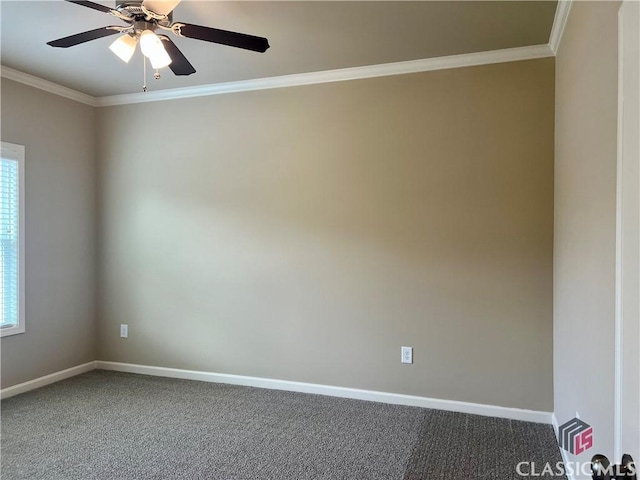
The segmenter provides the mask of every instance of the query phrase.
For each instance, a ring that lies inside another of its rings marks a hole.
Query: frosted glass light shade
[[[167,53],[159,37],[155,33],[150,30],[145,30],[140,36],[140,46],[143,54],[150,59],[153,68],[157,69],[165,67],[171,63],[171,59]]]
[[[111,44],[109,48],[113,52],[121,59],[125,62],[128,63],[132,57],[135,51],[137,43],[137,39],[135,37],[125,34],[117,39]]]
[[[151,65],[155,69],[159,69],[167,66],[173,61],[163,47],[162,49],[155,52],[153,57],[149,57]]]
[[[150,58],[161,48],[163,48],[160,38],[151,30],[144,30],[140,36],[140,45],[142,53],[146,56]]]

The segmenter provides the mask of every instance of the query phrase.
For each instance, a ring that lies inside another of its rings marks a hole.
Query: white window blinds
[[[23,147],[3,143],[0,164],[0,285],[1,290],[0,309],[1,316],[0,325],[3,334],[8,333],[19,333],[24,331],[23,310],[23,269],[24,261],[21,257],[24,243],[22,237],[23,225],[22,184],[24,150]]]

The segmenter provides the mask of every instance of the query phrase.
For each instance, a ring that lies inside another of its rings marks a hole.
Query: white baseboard
[[[346,398],[443,410],[548,424],[552,424],[552,412],[546,412],[439,399],[409,395],[316,384],[238,375],[207,372],[104,361],[96,361],[96,368],[115,371],[148,375],[255,387],[323,395]]]
[[[73,367],[44,376],[0,390],[0,399],[4,399],[32,390],[75,376],[96,369],[96,362],[92,361],[84,364]]]
[[[160,367],[105,361],[93,361],[0,390],[0,399],[4,399],[60,381],[95,369],[100,369],[148,375],[254,387],[324,395],[337,397],[411,406],[525,421],[549,424],[553,424],[557,432],[557,425],[552,413],[530,410],[432,398],[410,395],[308,383],[248,376]]]

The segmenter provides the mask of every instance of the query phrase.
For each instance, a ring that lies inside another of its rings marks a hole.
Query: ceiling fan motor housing
[[[145,21],[147,16],[142,8],[142,0],[116,0],[116,10],[134,18],[134,23],[136,30],[139,28],[135,23]],[[147,27],[146,29],[155,30],[155,25],[156,23],[166,27],[170,26],[173,20],[173,10],[165,18],[158,20],[153,20],[147,23],[154,24],[153,28]]]
[[[143,19],[144,20],[139,20],[135,19],[133,23],[133,27],[134,27],[136,32],[139,33],[144,31],[147,30],[155,31],[157,27],[156,23],[154,22],[149,22]]]

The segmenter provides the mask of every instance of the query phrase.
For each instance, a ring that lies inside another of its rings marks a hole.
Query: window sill
[[[5,337],[24,333],[25,329],[23,325],[19,325],[15,326],[7,327],[0,329],[0,337]]]

